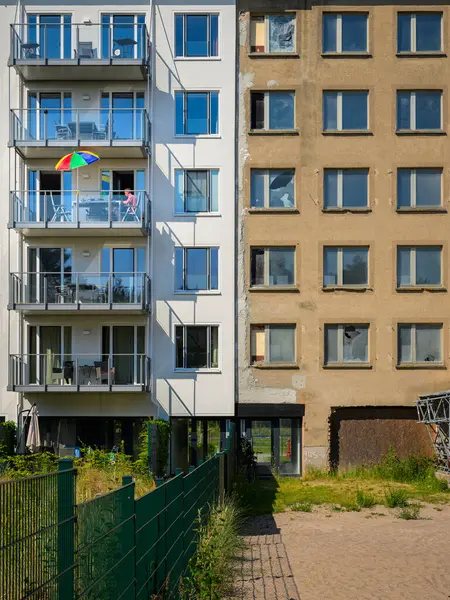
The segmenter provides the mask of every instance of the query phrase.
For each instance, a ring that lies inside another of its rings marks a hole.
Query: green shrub
[[[414,504],[410,504],[401,509],[398,513],[398,517],[405,520],[417,520],[419,517],[421,508],[419,504],[415,503]]]
[[[15,421],[6,421],[1,423],[0,424],[0,458],[1,458],[13,455],[16,444],[17,428]]]
[[[312,505],[308,503],[298,503],[298,502],[293,504],[289,507],[291,511],[302,512],[308,512],[308,513],[312,512]]]
[[[148,454],[149,447],[148,444],[148,432],[149,426],[153,425],[157,427],[157,435],[158,441],[155,471],[154,476],[159,477],[164,476],[167,467],[169,456],[170,430],[170,422],[163,420],[155,420],[149,419],[143,423],[139,438],[140,442],[138,457],[134,464],[137,472],[143,475],[150,475],[151,464]]]
[[[356,493],[356,504],[361,508],[371,508],[377,504],[375,495],[371,494],[372,493],[367,493],[360,489],[358,489]]]
[[[389,508],[406,507],[408,503],[408,495],[405,489],[388,489],[385,493],[385,502],[387,507]]]

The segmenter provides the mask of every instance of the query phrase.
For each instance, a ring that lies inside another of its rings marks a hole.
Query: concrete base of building
[[[304,466],[304,472],[306,472],[310,469],[327,469],[329,465],[329,448],[326,446],[305,446],[303,450]]]

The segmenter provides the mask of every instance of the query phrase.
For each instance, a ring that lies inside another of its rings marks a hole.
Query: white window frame
[[[397,248],[397,288],[400,289],[431,287],[440,288],[443,286],[443,250],[442,246],[438,245],[402,246],[400,244]],[[437,284],[423,284],[417,283],[416,278],[417,254],[417,249],[426,249],[431,248],[440,249],[440,282]],[[399,251],[402,250],[409,249],[410,275],[411,282],[408,284],[401,284],[399,280],[398,266],[399,260]]]
[[[337,172],[337,206],[325,206],[325,191],[324,194],[324,210],[328,210],[332,211],[338,209],[348,210],[352,211],[365,210],[369,207],[369,169],[353,168],[340,169],[328,168],[324,168],[324,180],[326,172],[330,172],[334,171]],[[353,171],[355,170],[366,171],[367,181],[367,192],[366,205],[361,207],[348,207],[344,206],[344,173]]]
[[[252,131],[295,131],[296,119],[296,94],[294,90],[275,90],[271,91],[255,91],[255,93],[264,93],[264,128],[261,130],[256,129]],[[270,112],[270,102],[269,98],[272,93],[276,94],[278,92],[282,92],[286,93],[293,94],[293,117],[294,125],[293,129],[287,129],[289,130],[282,129],[270,128],[270,121],[269,116]]]
[[[349,365],[353,366],[362,365],[371,365],[370,356],[370,324],[366,323],[347,323],[343,324],[327,323],[324,328],[324,366],[343,365]],[[345,328],[351,326],[358,328],[363,328],[367,329],[367,361],[344,361],[344,334]],[[337,327],[337,361],[335,362],[328,361],[326,353],[327,345],[327,331],[329,327]]]
[[[174,342],[174,372],[211,372],[216,373],[221,371],[221,358],[222,354],[221,349],[221,325],[214,323],[176,323],[174,326],[173,336]],[[177,367],[177,348],[176,339],[177,327],[183,327],[183,364],[186,365],[186,351],[187,347],[186,342],[186,331],[188,327],[207,327],[207,356],[208,364],[211,365],[211,331],[212,327],[217,327],[217,340],[218,338],[217,348],[218,356],[217,367],[211,367],[211,366],[200,368]]]
[[[214,89],[204,90],[206,89],[177,89],[174,93],[175,106],[174,117],[174,138],[184,138],[182,137],[195,138],[217,138],[221,136],[220,118],[221,112],[221,95],[220,90]],[[211,94],[217,93],[218,97],[218,108],[217,133],[202,133],[200,134],[186,133],[187,117],[186,99],[188,94],[198,94],[201,93],[208,95],[207,111],[208,129],[209,132],[211,129]],[[176,104],[176,94],[182,94],[183,98],[183,133],[176,133],[176,121],[177,117]]]
[[[252,185],[252,181],[253,173],[262,173],[264,176],[264,203],[263,210],[272,210],[277,211],[288,210],[292,210],[296,208],[295,179],[296,173],[294,168],[278,169],[280,168],[273,168],[263,169],[255,168],[251,169],[250,178],[250,208],[253,210],[257,210],[262,208],[251,205],[253,192]],[[293,171],[294,200],[292,207],[274,207],[270,206],[270,173],[274,171],[278,171],[281,173],[285,171]]]
[[[43,16],[60,16],[60,34],[61,38],[60,51],[60,59],[64,60],[64,16],[69,16],[73,19],[73,12],[64,12],[60,13],[56,12],[48,12],[40,11],[39,13],[35,12],[27,14],[27,25],[26,29],[27,35],[27,41],[28,39],[29,29],[30,25],[35,25],[29,22],[29,16],[36,16],[36,39],[40,39],[40,29],[41,27],[40,18]],[[71,44],[73,47],[73,26],[74,24],[72,20],[70,24],[65,24],[70,26],[70,30]],[[73,56],[73,48],[71,51],[71,59]],[[44,29],[47,24],[43,24]]]
[[[178,11],[174,13],[173,42],[173,48],[176,49],[176,29],[175,24],[177,16],[183,16],[183,54],[179,56],[174,55],[175,60],[219,60],[220,58],[221,39],[220,14],[219,12],[207,12],[203,11],[197,12],[180,12]],[[203,57],[195,56],[188,56],[185,54],[186,42],[186,16],[205,16],[208,18],[207,33],[208,37],[207,41],[208,47],[208,55]],[[210,55],[210,46],[211,16],[218,16],[218,52],[216,56]]]
[[[417,208],[427,210],[435,210],[441,208],[443,203],[443,168],[434,168],[440,170],[440,203],[436,205],[422,206],[417,207],[417,171],[421,171],[423,169],[428,169],[427,167],[419,168],[397,168],[397,206],[398,210],[416,209]],[[409,183],[410,191],[410,202],[409,206],[405,206],[403,207],[399,206],[398,183],[398,174],[402,171],[409,171],[410,173]]]
[[[370,250],[370,246],[324,246],[323,255],[323,287],[326,288],[366,288],[369,286],[370,274],[370,258],[369,254]],[[367,282],[360,284],[343,284],[343,265],[344,263],[343,258],[344,250],[349,249],[353,249],[356,248],[365,248],[367,251]],[[325,254],[327,249],[333,250],[337,250],[337,284],[325,284]]]
[[[341,54],[345,55],[348,54],[352,55],[355,54],[359,54],[363,55],[368,54],[370,45],[369,36],[369,13],[361,11],[362,12],[351,12],[351,11],[342,13],[330,12],[323,12],[322,29],[326,15],[336,15],[336,51],[325,51],[322,46],[322,53],[326,55],[327,54]],[[342,51],[342,18],[344,14],[357,15],[366,15],[366,49],[361,51]]]
[[[417,365],[426,366],[441,365],[445,364],[443,358],[444,354],[443,341],[443,323],[398,323],[397,328],[397,366],[408,365]],[[417,331],[417,326],[424,327],[431,326],[434,330],[439,328],[440,336],[439,340],[440,342],[440,346],[441,360],[433,362],[420,361],[416,361],[417,343],[416,335]],[[411,332],[411,360],[407,362],[400,362],[400,329],[409,327]]]
[[[444,26],[443,28],[444,16],[442,11],[427,11],[419,12],[399,11],[397,14],[397,52],[400,54],[419,53],[420,54],[424,53],[428,53],[432,54],[442,52],[443,50]],[[426,51],[417,51],[417,16],[422,14],[439,14],[441,17],[440,48],[439,50]],[[411,46],[408,51],[398,51],[398,17],[403,14],[409,15],[411,19],[410,22],[410,32]]]
[[[112,58],[113,40],[113,34],[114,16],[133,15],[133,22],[134,34],[137,40],[138,32],[138,16],[145,16],[145,13],[135,12],[131,10],[122,13],[120,12],[101,12],[100,17],[99,24],[100,22],[99,31],[99,48],[100,56],[103,56],[102,37],[102,25],[106,25],[106,23],[102,23],[102,16],[109,16],[109,41],[111,58]],[[138,44],[133,45],[133,59],[137,59]],[[143,48],[144,55],[147,55],[147,50]],[[146,24],[144,20],[144,25]]]
[[[369,95],[369,91],[365,89],[357,90],[346,90],[342,91],[334,90],[324,90],[324,93],[334,93],[337,95],[336,112],[336,121],[337,129],[335,130],[323,128],[324,132],[335,131],[351,132],[358,131],[370,131],[370,110]],[[367,119],[366,128],[361,130],[362,129],[343,129],[343,95],[349,92],[357,92],[366,94],[367,112]]]
[[[183,276],[183,289],[176,289],[176,264],[175,265],[175,270],[174,293],[179,294],[200,294],[207,293],[216,294],[220,292],[220,283],[219,279],[220,267],[220,251],[219,246],[207,246],[204,245],[200,246],[175,246],[174,261],[176,262],[177,250],[182,250],[183,252],[182,264]],[[208,283],[208,287],[195,290],[186,289],[185,287],[187,274],[186,263],[186,255],[188,250],[206,250],[207,254],[207,271],[206,276]],[[214,248],[218,251],[218,259],[217,288],[211,288],[211,252]]]
[[[254,17],[264,17],[264,53],[251,53],[254,54],[267,54],[274,55],[295,54],[297,50],[296,51],[297,23],[297,19],[296,14],[289,11],[284,12],[265,14],[251,14],[250,19],[250,51],[252,46],[251,33],[251,22]],[[275,16],[285,16],[290,15],[294,17],[294,47],[292,51],[274,52],[269,49],[270,36],[269,29],[269,23],[270,17]]]
[[[416,122],[417,124],[416,97],[416,93],[423,91],[431,91],[436,92],[440,94],[440,125],[439,129],[434,129],[430,131],[442,131],[443,129],[443,89],[430,90],[426,90],[398,90],[398,92],[405,92],[409,93],[410,97],[410,129],[405,131],[429,131],[428,129],[417,129]],[[398,129],[398,131],[404,131],[406,130]],[[397,116],[397,122],[398,120],[398,114]]]
[[[174,201],[174,216],[192,216],[199,215],[218,216],[220,213],[220,169],[211,167],[205,168],[197,167],[199,168],[178,168],[174,170],[174,190],[175,194]],[[207,195],[208,211],[186,211],[186,187],[187,177],[189,172],[197,172],[200,171],[205,171],[207,174]],[[177,173],[183,173],[183,202],[184,210],[183,212],[177,211],[176,205],[177,183]],[[211,174],[213,171],[217,171],[217,178],[218,182],[217,189],[217,211],[211,211],[211,201],[212,197],[211,192],[212,188],[211,183]]]
[[[250,279],[250,285],[251,289],[266,288],[287,288],[285,287],[291,288],[296,286],[296,250],[295,246],[252,246],[250,250],[250,261],[252,260],[252,256],[253,250],[264,250],[264,282],[262,285],[252,284]],[[294,282],[291,284],[282,285],[274,284],[270,284],[270,250],[284,250],[286,249],[290,249],[293,251],[294,261]]]
[[[264,325],[252,324],[250,327],[250,362],[251,366],[270,364],[277,365],[277,364],[284,365],[295,365],[297,360],[297,344],[296,331],[297,329],[295,324],[287,323],[273,323]],[[270,330],[277,327],[291,327],[294,332],[294,354],[293,361],[289,362],[270,361]],[[264,361],[252,361],[251,350],[251,341],[252,331],[254,327],[264,328]]]

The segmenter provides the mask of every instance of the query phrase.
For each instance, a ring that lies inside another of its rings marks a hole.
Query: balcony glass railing
[[[11,386],[90,386],[94,390],[96,386],[114,385],[137,386],[148,386],[150,377],[149,358],[143,354],[101,354],[78,355],[54,353],[50,350],[43,354],[10,355],[9,381]]]
[[[11,109],[11,138],[13,143],[33,143],[40,142],[45,143],[52,142],[63,147],[65,143],[70,146],[91,142],[100,145],[119,143],[125,143],[142,146],[148,146],[150,139],[150,124],[147,111],[142,108],[116,108],[80,109],[54,108],[49,109]]]
[[[138,224],[148,228],[150,220],[150,202],[146,191],[133,191],[134,198],[126,198],[123,191],[32,191],[26,190],[11,192],[10,221],[15,224],[41,224],[45,226],[50,223],[55,227],[59,224],[65,227],[71,223],[76,227],[83,223],[93,227],[97,224],[113,223],[125,227]]]
[[[138,305],[144,307],[149,304],[149,277],[143,273],[72,273],[11,273],[11,298],[13,305],[32,305],[49,304],[73,306],[82,304],[111,305],[115,304],[133,306]]]
[[[147,28],[144,23],[130,22],[94,24],[76,24],[56,22],[57,23],[37,23],[17,24],[11,25],[11,55],[12,61],[36,62],[45,61],[65,61],[72,60],[83,63],[91,61],[107,60],[116,62],[135,60],[147,62],[149,55],[149,48]]]

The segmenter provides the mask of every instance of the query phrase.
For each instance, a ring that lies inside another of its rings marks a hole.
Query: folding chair
[[[58,220],[69,222],[72,220],[72,216],[71,212],[67,210],[63,204],[57,205],[53,197],[53,193],[50,191],[50,197],[53,210],[53,215],[50,222],[55,222]]]
[[[128,221],[127,216],[130,215],[134,221],[139,222],[140,220],[140,194],[138,194],[136,198],[136,205],[134,206],[130,205],[132,204],[127,205],[127,209],[122,221]]]

